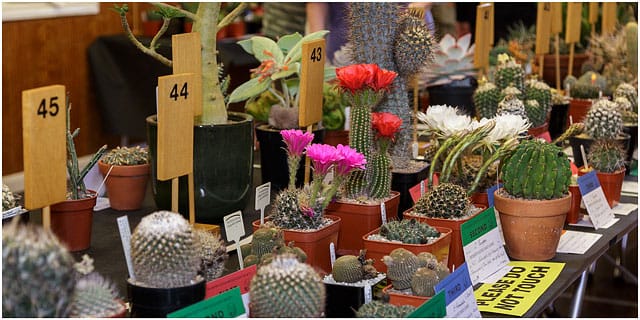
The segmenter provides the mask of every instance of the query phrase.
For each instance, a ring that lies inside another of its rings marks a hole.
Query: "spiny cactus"
[[[2,210],[5,211],[13,208],[17,206],[17,201],[16,197],[11,191],[7,185],[3,184],[2,187]]]
[[[631,72],[638,72],[638,47],[637,42],[638,38],[637,23],[632,21],[627,23],[624,28],[624,33],[626,37],[627,54],[626,56],[628,60],[628,67]]]
[[[403,75],[412,75],[417,73],[416,66],[425,66],[433,57],[434,53],[430,52],[434,46],[434,40],[424,21],[423,17],[412,14],[411,10],[408,14],[402,15],[399,24],[399,28],[400,32],[395,40],[395,45],[393,49],[395,59],[398,66],[399,73]]]
[[[621,134],[623,127],[622,117],[620,112],[617,109],[616,104],[605,99],[601,99],[593,103],[586,116],[585,125],[587,133],[594,139],[614,139]]]
[[[571,176],[571,172],[569,160],[566,154],[557,146],[536,140],[525,140],[520,143],[509,157],[505,159],[502,169],[502,179],[504,182],[504,189],[511,195],[515,197],[529,199],[553,199],[560,198],[567,195]]]
[[[309,317],[322,317],[325,309],[325,287],[320,277],[311,266],[298,261],[294,255],[287,254],[274,257],[273,262],[258,269],[250,284],[250,293],[251,297],[250,312],[253,317],[267,317],[271,318],[284,317],[298,318]]]
[[[540,106],[545,113],[545,119],[547,113],[551,112],[552,102],[552,92],[550,87],[545,83],[541,81],[535,79],[525,80],[525,101],[534,99],[533,100],[537,101]]]
[[[335,281],[338,282],[354,283],[362,280],[375,278],[377,276],[377,272],[373,265],[374,261],[371,259],[365,259],[366,250],[361,250],[359,256],[349,255],[345,255],[338,258],[335,262],[332,269],[332,276]]]
[[[134,147],[118,147],[115,149],[113,149],[106,153],[101,160],[106,164],[119,166],[147,164],[148,162],[148,148],[141,148],[139,145]]]
[[[300,247],[296,247],[294,241],[290,241],[287,245],[283,245],[278,247],[277,250],[277,254],[283,254],[287,253],[294,254],[300,262],[304,263],[307,259],[307,255],[306,254]]]
[[[410,305],[404,305],[400,306],[394,305],[377,300],[375,300],[361,306],[356,313],[356,318],[404,318],[413,312],[416,308]]]
[[[392,282],[393,288],[399,290],[407,289],[411,287],[411,279],[416,270],[420,267],[420,262],[417,256],[411,252],[403,248],[396,248],[389,255],[385,255],[382,260],[387,267],[387,276]]]
[[[614,140],[603,139],[601,140],[596,140],[591,146],[587,155],[589,165],[594,167],[597,171],[607,173],[613,173],[617,171],[625,169],[625,152],[620,143]]]
[[[200,259],[200,268],[199,273],[207,282],[220,277],[224,271],[226,261],[228,260],[228,255],[226,249],[225,243],[219,235],[215,235],[207,231],[199,229],[194,229],[198,252],[198,256]]]
[[[379,234],[389,240],[401,241],[402,243],[409,244],[426,244],[431,242],[440,236],[440,233],[434,228],[427,224],[414,219],[404,219],[399,221],[395,220],[382,225],[380,228]]]
[[[504,98],[498,105],[496,115],[510,114],[519,115],[524,119],[528,119],[524,103],[517,97],[521,95],[521,91],[514,87],[510,86],[502,90],[502,94]]]
[[[496,85],[501,91],[510,86],[517,88],[520,92],[518,94],[519,99],[525,91],[525,85],[524,80],[525,72],[521,65],[516,62],[513,58],[507,55],[500,55],[498,65],[495,71],[494,78]]]
[[[435,295],[435,287],[441,279],[440,279],[435,271],[430,269],[426,267],[422,267],[417,269],[413,276],[411,280],[411,288],[414,295],[421,296],[430,297]]]
[[[135,229],[131,239],[131,254],[136,282],[142,286],[156,288],[172,288],[190,285],[197,277],[200,264],[196,240],[192,226],[179,214],[167,211],[158,211],[144,217]]]
[[[557,144],[561,142],[563,142],[573,136],[575,136],[580,134],[585,131],[585,127],[584,123],[578,122],[570,125],[570,127],[553,141],[552,140],[552,144]]]
[[[283,231],[279,228],[263,225],[253,233],[253,239],[251,243],[251,254],[255,255],[260,259],[264,254],[272,252],[274,247],[285,246]]]
[[[36,317],[54,317],[63,318],[69,315],[75,283],[74,259],[64,246],[51,231],[43,229],[32,224],[22,225],[18,223],[18,219],[14,219],[12,223],[3,227],[2,234],[2,316],[27,318]]]
[[[633,109],[632,103],[624,96],[615,97],[613,102],[617,105],[617,109],[620,111],[622,118],[623,124],[636,124],[638,119],[638,115]]]
[[[434,187],[419,199],[414,208],[414,213],[420,215],[436,218],[442,218],[449,219],[462,218],[468,215],[471,208],[471,203],[464,188],[458,185],[450,183],[441,183]]]
[[[124,311],[124,305],[120,301],[120,296],[115,285],[110,281],[99,274],[100,273],[93,272],[79,279],[76,284],[70,317],[79,318],[103,318],[112,317]]]
[[[498,105],[501,99],[501,95],[500,90],[496,85],[490,82],[486,82],[480,84],[476,90],[473,95],[473,100],[476,110],[476,114],[478,118],[485,118],[489,119],[494,117],[496,114]]]
[[[631,103],[632,111],[638,113],[638,98],[637,89],[630,84],[626,83],[621,83],[614,92],[613,97],[616,98],[620,97],[624,97]]]
[[[537,100],[526,100],[524,103],[526,113],[528,118],[531,123],[533,128],[541,126],[546,122],[548,112],[544,108],[544,107],[539,104]]]
[[[391,160],[386,146],[373,152],[369,165],[372,169],[371,180],[371,189],[370,196],[375,199],[383,199],[389,196],[391,189],[391,180],[392,176],[391,167],[392,169]]]
[[[305,203],[300,199],[308,196],[305,190],[293,189],[285,189],[277,196],[272,209],[271,217],[274,224],[283,229],[296,229],[300,230],[311,229],[316,229],[324,224],[324,216],[321,214],[306,214],[301,208],[301,203]],[[312,212],[319,212],[316,207]]]

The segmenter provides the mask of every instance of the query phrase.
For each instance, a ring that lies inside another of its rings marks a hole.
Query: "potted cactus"
[[[568,127],[571,123],[571,120],[574,123],[581,122],[584,120],[589,109],[595,100],[599,98],[601,92],[603,92],[606,85],[606,79],[601,75],[592,71],[586,72],[578,78],[571,75],[566,77],[563,81],[563,87],[566,94],[570,97],[568,113],[566,122]]]
[[[356,318],[405,318],[409,315],[416,310],[416,307],[411,305],[405,305],[399,306],[389,303],[388,299],[381,300],[374,300],[368,303],[361,306],[356,312]]]
[[[243,264],[245,268],[255,264],[261,266],[270,263],[275,255],[286,253],[293,253],[299,261],[303,263],[307,261],[307,254],[300,248],[295,246],[293,241],[290,241],[288,245],[285,242],[283,230],[269,223],[265,223],[253,232],[253,239],[251,243],[242,246],[241,248],[244,259]]]
[[[614,207],[619,203],[621,194],[622,184],[624,180],[625,172],[625,153],[619,143],[613,140],[607,139],[601,139],[595,141],[590,147],[587,156],[589,168],[581,167],[579,172],[581,175],[592,170],[595,170],[603,191],[610,207]]]
[[[613,94],[613,100],[618,107],[618,109],[621,113],[624,127],[623,131],[630,135],[630,147],[627,151],[626,160],[631,161],[635,149],[637,149],[638,141],[638,100],[637,89],[633,86],[627,83],[621,83],[616,89]],[[627,169],[628,172],[630,170],[630,166]]]
[[[219,78],[220,72],[216,55],[216,35],[220,29],[230,24],[246,7],[246,3],[241,3],[226,15],[221,14],[221,2],[202,2],[195,13],[162,3],[156,4],[163,21],[162,27],[147,47],[137,40],[132,33],[126,17],[129,7],[125,4],[115,8],[120,15],[122,26],[131,42],[139,49],[169,67],[173,67],[173,62],[156,51],[156,40],[165,33],[172,19],[186,17],[194,21],[192,31],[199,34],[202,48],[202,101],[198,107],[202,109],[201,115],[196,117],[194,123],[194,145],[193,168],[195,189],[205,191],[195,193],[195,210],[196,222],[208,224],[222,222],[223,217],[228,213],[245,208],[251,195],[251,186],[253,182],[253,118],[247,114],[227,111],[223,92],[229,82]],[[152,189],[157,207],[168,210],[171,206],[171,182],[156,180],[157,130],[157,115],[147,117],[147,133],[152,173]],[[180,178],[179,187],[179,211],[186,216],[188,209],[188,180],[186,176]]]
[[[502,227],[508,253],[513,259],[532,261],[545,261],[554,258],[571,200],[571,195],[568,189],[571,177],[570,161],[558,146],[537,140],[527,140],[520,143],[511,154],[501,164],[501,176],[505,186],[497,190],[494,195],[495,207],[499,212]]]
[[[145,197],[150,169],[147,148],[137,147],[118,147],[108,152],[98,162],[99,172],[106,178],[105,182],[111,208],[121,211],[130,211],[139,209]]]
[[[73,264],[76,272],[75,287],[73,296],[70,317],[77,318],[120,318],[126,315],[127,309],[119,294],[117,289],[113,282],[94,271],[93,260],[89,256],[85,254],[80,262]]]

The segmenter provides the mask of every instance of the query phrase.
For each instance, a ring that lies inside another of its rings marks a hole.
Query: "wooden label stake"
[[[615,32],[617,21],[617,4],[614,2],[604,2],[602,10],[602,35],[607,34]]]
[[[172,36],[172,50],[173,72],[174,75],[184,73],[192,73],[198,76],[191,82],[191,92],[202,92],[202,56],[201,41],[199,33],[192,32],[192,33],[177,34]],[[202,115],[202,98],[198,101],[193,101],[194,111],[194,116]]]
[[[552,2],[551,5],[551,28],[550,32],[554,35],[555,39],[554,48],[555,46],[555,60],[556,82],[556,89],[561,90],[560,68],[560,64],[559,43],[560,39],[559,34],[563,31],[562,10],[562,4],[559,2]]]
[[[592,36],[596,34],[596,24],[598,20],[599,12],[598,13],[599,7],[599,3],[597,2],[590,2],[589,5],[589,15],[588,19],[589,23],[591,26],[591,34]]]
[[[551,4],[548,2],[542,2],[538,4],[537,12],[536,33],[536,54],[539,58],[539,77],[541,80],[543,76],[544,62],[544,54],[549,53],[549,42],[551,31],[551,24],[548,22],[551,18]]]
[[[476,37],[475,41],[474,66],[479,69],[479,76],[486,74],[486,70],[489,65],[490,37],[493,31],[491,30],[492,10],[493,5],[489,3],[477,5],[476,28],[475,33]]]
[[[568,75],[573,75],[573,63],[575,48],[575,43],[580,41],[581,26],[582,12],[582,3],[570,2],[567,5],[566,30],[565,35],[565,42],[570,45],[569,62],[568,71]]]

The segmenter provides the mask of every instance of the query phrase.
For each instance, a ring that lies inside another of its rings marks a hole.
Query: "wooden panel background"
[[[112,11],[113,3],[100,3],[100,11],[98,15],[7,22],[3,22],[2,35],[3,82],[2,86],[2,175],[23,171],[22,144],[21,94],[23,90],[54,84],[62,84],[66,86],[72,104],[71,121],[72,130],[79,127],[80,133],[76,140],[76,147],[79,155],[90,155],[105,143],[114,148],[119,142],[119,137],[103,133],[101,121],[89,75],[89,68],[87,56],[87,47],[99,36],[117,34],[122,32],[118,14]],[[131,2],[128,7],[133,8]]]

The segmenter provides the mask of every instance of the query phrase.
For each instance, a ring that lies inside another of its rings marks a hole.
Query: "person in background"
[[[275,40],[284,35],[292,34],[296,32],[303,34],[305,33],[306,15],[306,4],[302,2],[264,2],[263,30],[262,31],[265,36]]]

